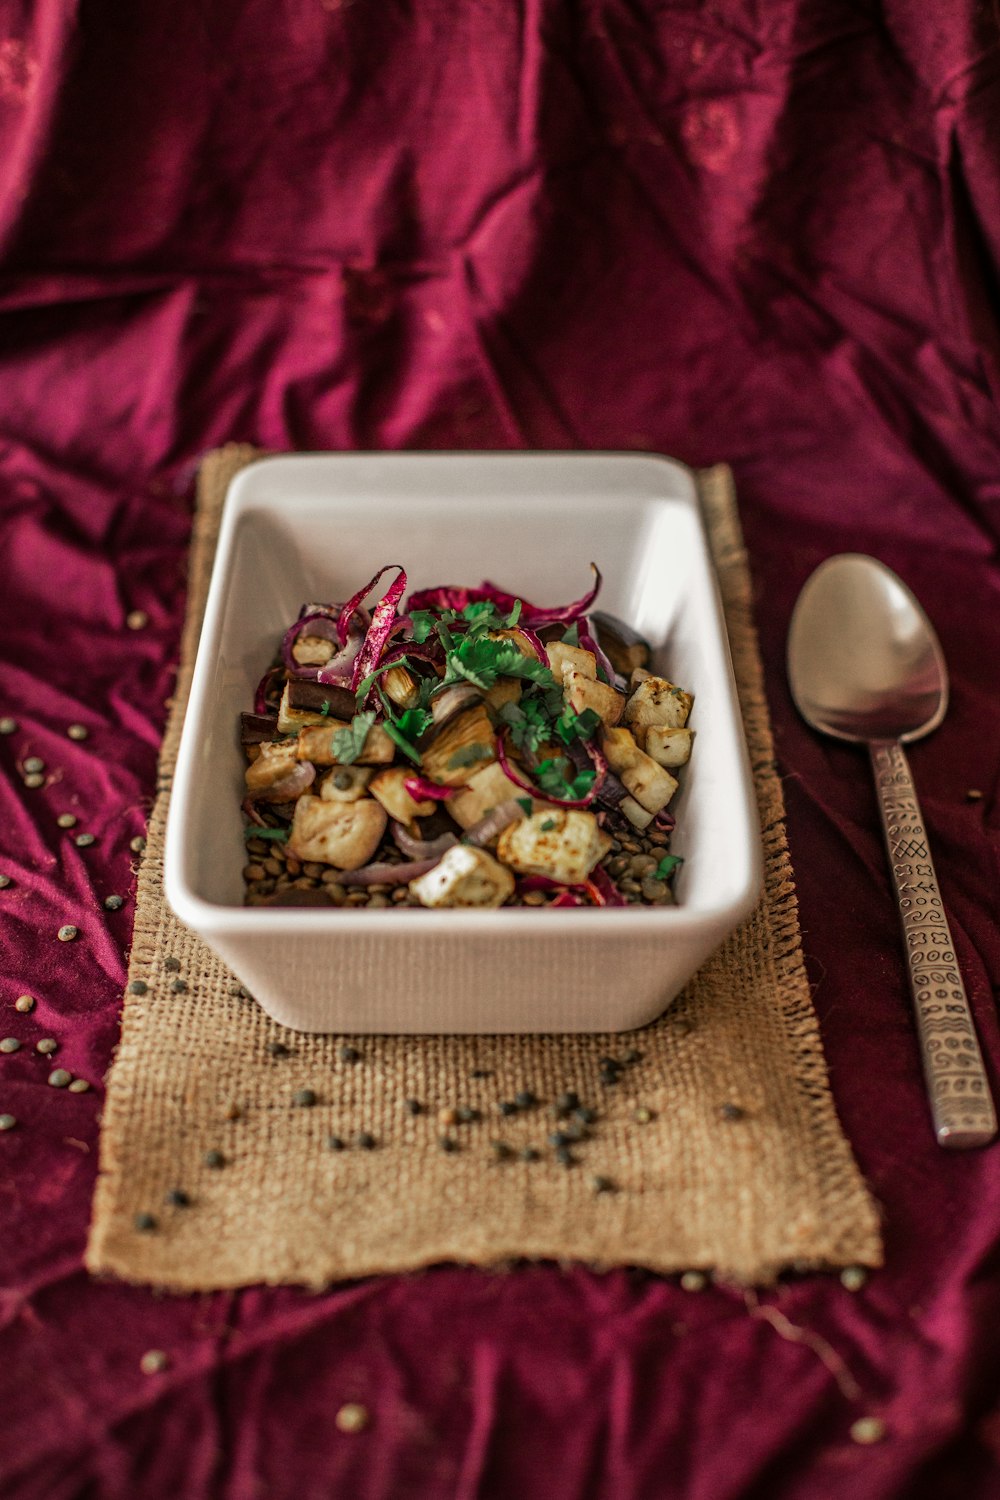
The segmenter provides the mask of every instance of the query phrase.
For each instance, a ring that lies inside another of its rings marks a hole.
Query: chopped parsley
[[[601,723],[600,717],[593,709],[587,708],[580,714],[576,714],[571,708],[567,708],[555,722],[554,729],[559,738],[567,745],[576,740],[591,740]]]
[[[421,758],[419,753],[411,742],[400,730],[397,724],[387,717],[381,727],[397,747],[412,761],[418,766],[421,764]]]
[[[549,831],[557,826],[557,819],[550,817],[545,819],[544,819],[540,825],[540,830],[544,832]]]
[[[514,799],[528,817],[532,814],[533,802],[531,797],[525,796]]]
[[[513,641],[505,639],[497,640],[470,631],[456,639],[442,640],[446,650],[446,674],[441,685],[446,686],[460,679],[467,680],[485,692],[492,688],[499,677],[504,676],[529,680],[547,686],[553,685],[555,680],[550,667],[534,657],[525,656]]]
[[[330,700],[324,699],[321,704],[319,711],[321,715],[325,717],[329,715],[330,709]]]
[[[655,871],[655,878],[661,880],[668,880],[683,862],[683,857],[671,854],[667,854],[662,857]]]
[[[561,639],[563,644],[569,645],[575,647],[579,647],[579,626],[577,621],[574,621],[564,633]]]
[[[343,728],[333,731],[331,738],[331,751],[339,765],[354,763],[362,752],[369,732],[375,722],[376,715],[373,710],[354,715],[350,724]]]
[[[572,800],[577,801],[585,797],[593,785],[596,775],[594,770],[581,771],[571,776],[574,767],[567,757],[559,756],[544,760],[534,769],[533,776],[539,787],[548,794],[560,801]]]

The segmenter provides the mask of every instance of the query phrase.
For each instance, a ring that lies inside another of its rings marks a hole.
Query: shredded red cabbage
[[[407,605],[408,610],[423,610],[440,611],[448,609],[460,611],[470,603],[493,602],[499,610],[510,612],[516,603],[521,602],[521,611],[518,628],[527,625],[536,629],[553,624],[570,625],[589,609],[601,587],[601,574],[595,563],[591,563],[595,581],[593,586],[581,599],[564,606],[537,606],[487,580],[477,587],[440,586],[417,591],[410,596]]]
[[[363,601],[368,595],[385,572],[390,571],[395,567],[399,567],[403,578],[405,589],[405,574],[400,566],[391,564],[381,567],[364,587],[342,606],[337,622],[338,634],[341,644],[346,644],[355,615],[359,612]]]
[[[403,787],[415,801],[423,800],[444,801],[461,788],[439,785],[419,775],[414,775],[404,779]]]
[[[373,611],[370,625],[364,639],[364,643],[354,663],[351,684],[355,689],[375,668],[396,621],[398,605],[406,589],[406,572],[400,565],[388,565],[400,568],[397,579],[391,584]],[[389,568],[383,568],[369,586],[370,589],[377,580]]]
[[[581,617],[578,623],[578,639],[581,648],[593,653],[599,666],[604,672],[609,685],[614,686],[616,682],[616,674],[612,664],[602,649],[596,637],[590,627],[590,621],[585,617]]]

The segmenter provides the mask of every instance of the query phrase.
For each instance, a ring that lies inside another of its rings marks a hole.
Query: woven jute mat
[[[162,849],[169,790],[224,494],[231,478],[256,452],[235,445],[209,455],[202,466],[190,569],[190,595],[176,695],[161,754],[160,784],[140,873],[129,981],[144,981],[145,993],[125,995],[122,1038],[109,1078],[87,1265],[94,1271],[179,1290],[209,1290],[257,1282],[309,1284],[452,1261],[494,1265],[525,1257],[581,1260],[600,1268],[629,1263],[664,1272],[701,1267],[739,1283],[767,1282],[782,1270],[881,1263],[877,1214],[836,1118],[803,963],[784,817],[750,602],[750,584],[729,470],[719,467],[700,476],[706,520],[723,595],[759,802],[766,857],[765,895],[751,919],[711,958],[660,1022],[623,1036],[349,1038],[285,1032],[245,995],[218,959],[171,915],[162,896]],[[598,1120],[569,1170],[553,1158],[551,1101],[568,1089],[598,1110]],[[463,1105],[482,1112],[481,1120],[448,1128],[460,1149],[442,1151],[438,1110]],[[641,1055],[614,1088],[600,1084],[599,1059],[634,1047]],[[492,1139],[538,1150],[539,1160],[495,1160]],[[543,1103],[502,1119],[496,1105],[530,1089]],[[311,1109],[292,1104],[300,1088],[319,1096]],[[188,1206],[168,1205],[173,1188],[188,1194]],[[138,1230],[136,1215],[153,1215],[157,1227]],[[594,1177],[607,1177],[616,1190],[596,1192]],[[375,1138],[374,1149],[356,1144],[362,1131]],[[421,1100],[423,1113],[409,1114],[406,1099]]]

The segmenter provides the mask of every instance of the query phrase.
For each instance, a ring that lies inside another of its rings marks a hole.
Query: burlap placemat
[[[160,784],[139,879],[130,982],[144,981],[146,993],[125,995],[122,1038],[109,1078],[87,1264],[91,1270],[180,1290],[206,1290],[258,1282],[311,1284],[451,1260],[487,1265],[522,1257],[577,1259],[599,1266],[636,1264],[664,1272],[703,1267],[743,1284],[771,1280],[780,1270],[881,1262],[877,1215],[836,1118],[803,964],[783,809],[750,603],[749,578],[729,472],[721,467],[701,476],[705,513],[723,595],[764,829],[767,892],[756,912],[707,964],[661,1021],[629,1037],[342,1038],[284,1032],[245,996],[218,960],[167,910],[162,893],[162,841],[172,772],[224,494],[234,472],[257,455],[232,446],[208,456],[202,467],[190,570],[190,596],[176,696],[161,753]],[[599,1111],[589,1139],[574,1148],[578,1163],[567,1169],[553,1157],[551,1102],[568,1089]],[[634,1048],[641,1054],[615,1087],[600,1084],[599,1059]],[[465,1106],[483,1118],[445,1128],[460,1149],[442,1151],[438,1110]],[[526,1089],[544,1102],[504,1119],[497,1104]],[[302,1088],[319,1096],[311,1109],[292,1102]],[[497,1161],[494,1139],[507,1141],[514,1155]]]

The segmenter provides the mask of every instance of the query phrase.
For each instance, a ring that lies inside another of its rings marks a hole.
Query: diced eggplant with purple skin
[[[247,747],[278,740],[277,716],[260,715],[251,713],[241,713],[241,745]]]
[[[288,684],[288,694],[287,703],[289,708],[320,714],[343,720],[350,720],[357,710],[355,694],[348,689],[332,684],[326,685],[292,678]]]
[[[649,644],[641,635],[625,622],[603,611],[594,611],[589,615],[599,643],[617,673],[627,678],[634,669],[647,667],[652,652]]]

